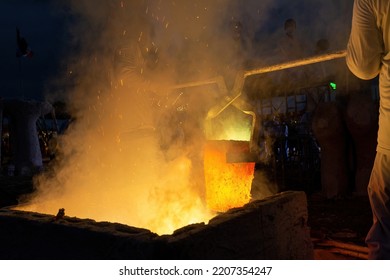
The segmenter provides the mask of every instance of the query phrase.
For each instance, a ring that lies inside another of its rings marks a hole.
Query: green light
[[[337,88],[337,84],[333,82],[330,82],[329,85],[333,90],[336,90]]]

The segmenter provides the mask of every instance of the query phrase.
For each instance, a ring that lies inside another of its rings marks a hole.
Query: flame
[[[251,186],[254,172],[254,163],[226,163],[226,154],[230,149],[244,151],[249,147],[248,141],[209,140],[205,142],[204,150],[203,167],[193,166],[193,162],[184,154],[168,162],[161,153],[158,140],[153,137],[135,134],[131,131],[123,132],[122,123],[129,119],[125,110],[120,110],[96,122],[88,122],[88,128],[82,123],[75,123],[61,139],[62,143],[69,145],[71,149],[64,149],[63,159],[54,174],[43,174],[36,179],[40,190],[27,204],[16,207],[16,209],[56,215],[59,208],[64,208],[66,215],[103,221],[117,222],[148,229],[159,234],[168,234],[181,227],[194,223],[207,222],[218,212],[223,212],[231,208],[240,207],[249,202]],[[204,176],[204,184],[194,183],[194,174],[201,170],[196,176]],[[103,111],[99,102],[89,109],[96,113]],[[239,126],[240,121],[236,126],[245,130],[248,126]]]
[[[249,202],[251,186],[254,173],[254,163],[227,163],[226,152],[245,152],[249,147],[249,142],[240,140],[207,140],[204,147],[203,168],[193,166],[193,162],[185,154],[169,162],[161,156],[157,139],[133,135],[131,131],[124,133],[121,123],[129,119],[125,110],[120,110],[97,122],[89,122],[88,128],[77,123],[61,138],[63,143],[71,143],[70,147],[63,156],[66,160],[62,161],[54,174],[43,174],[36,179],[40,190],[27,204],[16,207],[16,209],[56,215],[59,208],[65,208],[66,215],[103,221],[117,222],[148,229],[159,234],[170,234],[176,229],[194,223],[207,222],[218,212],[223,212],[235,207],[240,207]],[[194,176],[204,176],[204,184],[195,185],[193,173],[199,169],[202,170]],[[249,127],[236,120],[235,126],[247,131]],[[91,108],[94,112],[102,110],[97,103],[95,110]],[[237,139],[239,133],[232,139]]]
[[[240,207],[249,202],[251,186],[254,172],[254,163],[226,163],[226,152],[233,147],[234,151],[247,149],[248,141],[211,140],[206,142],[204,152],[205,199],[199,192],[199,186],[191,186],[191,172],[193,168],[191,160],[184,156],[177,158],[168,164],[161,161],[156,164],[151,161],[152,153],[146,153],[142,151],[136,162],[130,161],[128,152],[121,142],[114,138],[116,148],[123,146],[119,156],[113,156],[111,151],[109,158],[99,159],[100,164],[91,167],[91,159],[98,151],[92,147],[86,150],[85,161],[63,166],[54,179],[44,174],[40,178],[41,192],[27,204],[15,207],[15,209],[51,214],[56,214],[59,208],[65,208],[66,215],[93,219],[100,221],[118,222],[148,229],[159,234],[168,234],[179,228],[194,223],[207,222],[218,212],[222,212],[235,207]],[[102,151],[102,155],[108,151]]]
[[[227,163],[226,153],[228,152],[230,147],[237,147],[241,148],[249,143],[245,141],[232,141],[222,140],[220,141],[208,141],[205,146],[204,161],[206,188],[206,202],[209,209],[219,212],[223,212],[235,207],[240,207],[249,202],[250,198],[251,183],[254,176],[254,171],[255,163]]]
[[[220,56],[216,54],[216,60],[210,58],[215,45],[211,41],[215,36],[213,26],[219,26],[220,4],[205,7],[188,5],[179,1],[122,1],[116,2],[108,14],[101,12],[107,9],[95,9],[95,5],[85,0],[74,8],[86,18],[71,30],[81,37],[86,47],[77,52],[69,64],[79,71],[71,73],[78,85],[69,96],[77,119],[59,140],[61,148],[57,165],[50,174],[43,174],[36,178],[37,193],[24,205],[19,205],[16,209],[55,215],[61,207],[65,209],[65,215],[127,224],[132,226],[146,228],[159,234],[171,233],[175,229],[194,223],[207,221],[215,215],[215,211],[221,212],[244,204],[250,200],[250,188],[254,167],[254,163],[226,163],[225,150],[219,150],[220,146],[206,146],[203,167],[193,167],[193,162],[179,151],[180,157],[170,161],[155,153],[160,149],[157,140],[131,135],[131,129],[140,125],[153,123],[152,119],[159,115],[160,108],[151,111],[141,96],[148,86],[142,82],[128,82],[114,73],[112,50],[119,49],[119,57],[126,57],[122,50],[133,37],[140,42],[151,31],[163,47],[167,47],[162,68],[155,74],[148,73],[145,67],[139,68],[142,78],[156,77],[156,83],[166,84],[175,81],[177,73],[180,80],[214,76],[220,64]],[[188,110],[194,115],[189,118],[197,119],[204,115],[204,110],[214,101],[212,97],[202,98],[191,98],[191,108],[199,108],[199,112]],[[239,137],[237,130],[243,129],[233,117],[233,129],[225,134],[235,134],[233,139],[249,139],[248,134]],[[93,42],[100,63],[84,63],[91,57],[89,45]],[[205,185],[194,183],[194,169],[199,170]],[[95,32],[84,32],[91,26],[99,26],[99,36],[84,36]],[[197,148],[204,138],[202,134],[200,139],[185,139]],[[128,131],[130,141],[123,138]],[[226,47],[225,42],[218,39],[222,46]],[[99,98],[95,98],[95,92],[99,92]],[[143,117],[140,124],[138,113]]]
[[[148,179],[136,189],[127,187],[135,183],[131,173],[126,177],[122,177],[117,174],[113,174],[104,180],[98,175],[103,173],[103,169],[109,168],[110,163],[96,167],[83,174],[74,175],[71,182],[77,182],[79,187],[70,189],[65,186],[68,191],[55,195],[51,192],[43,193],[27,204],[16,207],[13,209],[51,214],[55,214],[61,206],[65,209],[66,216],[76,216],[82,218],[90,218],[100,221],[118,222],[148,229],[159,234],[168,234],[181,227],[195,223],[206,222],[214,216],[216,212],[223,212],[235,207],[240,207],[249,202],[250,198],[251,183],[254,175],[254,163],[226,163],[226,152],[232,147],[241,149],[247,146],[248,141],[226,141],[215,140],[206,142],[204,150],[204,171],[206,190],[206,199],[202,198],[195,189],[190,187],[189,181],[192,165],[190,160],[185,157],[178,158],[168,166],[160,165],[161,171],[164,175],[160,177],[158,182]],[[152,191],[147,191],[146,185],[152,183],[156,184]],[[97,192],[92,191],[85,184],[94,185]],[[68,174],[69,170],[62,170],[63,174]],[[106,189],[102,194],[98,189]]]
[[[191,162],[187,157],[181,157],[166,166],[161,165],[161,171],[164,175],[158,182],[154,182],[153,174],[149,174],[149,178],[135,188],[130,187],[138,182],[130,171],[128,177],[122,177],[112,174],[102,182],[98,182],[99,174],[103,172],[101,168],[95,168],[83,174],[84,178],[75,174],[71,181],[78,182],[78,188],[63,187],[67,190],[58,190],[57,194],[53,194],[53,189],[46,193],[41,193],[30,202],[26,204],[21,204],[13,209],[50,214],[55,214],[61,206],[65,209],[66,216],[93,219],[97,221],[106,221],[122,223],[137,227],[146,228],[158,234],[170,234],[176,229],[195,223],[206,222],[216,214],[209,210],[202,199],[188,183],[189,174],[192,167]],[[147,186],[153,182],[155,186],[149,191]],[[91,190],[87,185],[93,185],[96,191]],[[102,168],[109,168],[110,162]],[[106,190],[102,193],[100,189]],[[47,181],[48,178],[41,178]],[[62,172],[67,173],[64,169]]]

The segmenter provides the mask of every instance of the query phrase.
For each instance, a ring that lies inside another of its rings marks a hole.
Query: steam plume
[[[36,178],[37,195],[23,208],[41,212],[56,213],[59,208],[65,208],[68,215],[121,222],[158,231],[164,225],[162,232],[168,232],[179,226],[206,220],[212,216],[204,204],[204,186],[202,181],[201,150],[204,140],[203,121],[207,112],[222,96],[216,85],[175,91],[170,91],[168,86],[189,81],[195,81],[223,75],[228,89],[232,86],[236,72],[241,67],[248,66],[244,60],[255,58],[261,64],[264,57],[270,56],[263,45],[255,44],[254,37],[261,38],[278,6],[279,1],[191,0],[183,1],[145,0],[113,0],[101,1],[75,0],[70,2],[65,7],[70,16],[69,25],[69,47],[71,51],[64,62],[65,76],[63,84],[73,85],[66,97],[75,121],[61,138],[57,159],[52,171]],[[140,110],[139,104],[134,102],[133,96],[146,90],[144,82],[139,80],[128,86],[128,82],[117,76],[115,66],[116,54],[130,44],[142,41],[148,36],[159,53],[158,66],[150,78],[157,87],[158,95],[152,95],[152,110],[148,107],[141,107],[147,119],[158,120],[156,137],[149,138],[135,133],[132,127],[134,112]],[[232,22],[241,22],[248,40],[247,49],[237,57],[237,42],[232,35]],[[291,8],[297,12],[297,5]],[[276,38],[268,33],[268,38]],[[282,24],[283,19],[274,25]]]

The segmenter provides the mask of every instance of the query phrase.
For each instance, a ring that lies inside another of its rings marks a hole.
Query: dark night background
[[[58,71],[65,44],[64,21],[64,14],[53,8],[52,1],[46,0],[2,0],[0,6],[0,14],[1,54],[0,77],[1,97],[8,98],[43,99],[46,86],[52,77],[58,74]],[[31,59],[23,57],[18,59],[16,56],[17,45],[16,44],[16,27],[19,27],[21,34],[27,41],[34,54]]]
[[[73,0],[2,0],[0,4],[0,38],[1,42],[0,87],[0,97],[9,98],[44,99],[46,94],[56,86],[51,82],[59,75],[62,63],[72,48],[68,45],[69,39],[67,24],[72,17],[70,9],[64,8]],[[265,1],[245,0],[238,2],[237,8],[242,9],[242,15],[249,14],[257,9],[259,5],[266,8],[260,19],[261,24],[256,29],[258,41],[266,40],[269,34],[281,28],[282,24],[286,18],[292,17],[296,19],[302,32],[309,36],[318,36],[310,39],[316,40],[324,34],[329,37],[334,35],[340,44],[339,49],[344,48],[348,34],[353,0],[338,1],[334,0],[269,0]],[[19,27],[22,36],[25,37],[34,53],[34,57],[30,59],[24,58],[16,59],[16,27]]]

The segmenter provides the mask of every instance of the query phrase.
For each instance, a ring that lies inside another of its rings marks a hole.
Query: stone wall
[[[313,259],[313,249],[307,224],[307,204],[305,192],[284,192],[262,200],[253,201],[243,207],[230,210],[213,218],[207,225],[202,223],[187,226],[177,230],[171,235],[164,235],[160,236],[147,230],[116,223],[102,222],[96,222],[92,220],[66,217],[56,220],[54,216],[37,213],[0,209],[0,259]]]

